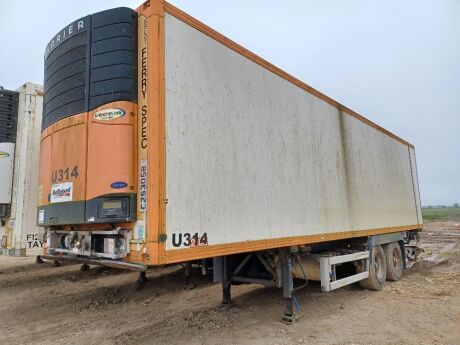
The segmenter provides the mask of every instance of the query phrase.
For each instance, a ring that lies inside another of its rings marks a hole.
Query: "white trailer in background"
[[[9,212],[11,203],[14,158],[14,152],[16,137],[18,102],[19,94],[14,91],[6,90],[2,87],[0,87],[0,223],[1,226],[4,222],[5,218]]]
[[[13,173],[15,144],[11,142],[0,142],[0,205],[0,217],[3,218],[6,216],[9,207],[11,203],[12,187]]]
[[[27,83],[16,90],[19,94],[17,113],[17,127],[15,135],[15,142],[8,145],[16,147],[10,152],[11,166],[13,172],[11,182],[9,182],[10,203],[0,226],[0,235],[1,239],[0,254],[21,256],[28,255],[41,255],[43,245],[43,231],[35,225],[38,189],[38,168],[43,101],[43,87],[32,83]],[[0,174],[5,174],[2,168]]]

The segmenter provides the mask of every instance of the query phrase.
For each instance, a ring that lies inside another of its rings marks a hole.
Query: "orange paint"
[[[52,176],[49,176],[53,184],[68,182],[73,182],[73,201],[85,200],[86,190],[86,173],[87,127],[85,123],[78,124],[60,129],[52,134],[52,147],[51,170]],[[72,171],[76,168],[78,171],[78,177],[72,176]]]
[[[49,126],[42,132],[41,137],[42,140],[46,137],[62,129],[66,128],[80,124],[86,124],[87,122],[87,113],[85,112],[86,113],[76,114],[68,117],[58,121]]]
[[[90,112],[89,111],[88,136],[87,174],[88,178],[86,192],[86,199],[89,200],[105,194],[118,193],[135,193],[134,162],[134,123],[136,118],[137,108],[136,104],[129,102],[114,102],[106,104]],[[94,115],[99,114],[104,114],[104,110],[117,109],[123,110],[124,114],[117,118],[109,120],[100,120]],[[115,190],[111,187],[111,183],[120,181],[128,183],[126,187]]]
[[[52,137],[49,135],[41,140],[40,155],[39,180],[39,187],[38,206],[47,205],[49,204],[48,198],[48,194],[51,189],[51,171],[52,149]]]
[[[48,205],[49,203],[48,195],[50,194],[52,185],[57,183],[68,182],[75,182],[73,196],[74,200],[85,200],[86,176],[86,155],[87,135],[86,131],[87,113],[77,114],[61,120],[49,126],[42,132],[41,139],[39,178],[39,206]],[[75,165],[79,171],[78,178],[71,176]]]
[[[139,35],[139,47],[142,46],[143,35],[147,34],[147,42],[146,51],[147,65],[146,78],[147,82],[146,91],[147,117],[147,156],[148,176],[146,224],[147,236],[147,252],[145,257],[149,258],[149,263],[153,265],[165,263],[165,243],[160,241],[160,237],[166,232],[165,227],[165,172],[166,147],[165,142],[165,59],[164,40],[164,1],[148,1],[138,8],[139,14],[146,18],[146,32]],[[142,104],[141,94],[142,86],[142,52],[139,48],[139,97],[139,105]]]
[[[419,225],[411,225],[387,228],[347,231],[321,234],[279,238],[263,240],[237,242],[219,245],[214,245],[170,250],[166,251],[166,261],[169,263],[182,262],[204,258],[234,254],[239,253],[257,251],[285,247],[307,245],[324,242],[340,240],[351,238],[362,237],[389,233],[419,229]]]
[[[78,165],[79,177],[66,179],[74,182],[73,200],[89,200],[101,195],[113,193],[110,183],[117,181],[127,182],[127,187],[119,189],[117,193],[138,193],[140,159],[146,159],[148,172],[146,212],[137,212],[138,218],[146,221],[146,243],[133,243],[126,261],[155,265],[181,262],[209,257],[330,241],[402,231],[419,229],[419,224],[379,229],[369,229],[241,242],[171,250],[166,250],[166,182],[165,75],[165,32],[164,15],[168,13],[266,69],[409,147],[412,145],[283,71],[168,3],[160,0],[152,0],[144,3],[137,10],[140,24],[138,39],[138,104],[127,102],[115,102],[106,104],[87,113],[77,114],[54,123],[43,131],[41,146],[40,181],[41,188],[40,205],[45,205],[49,203],[47,198],[51,188],[53,171]],[[87,224],[76,226],[75,230],[104,229],[116,225],[133,230],[134,223],[121,224]],[[122,116],[103,113],[110,109],[121,109],[126,113]],[[146,112],[146,122],[142,123],[139,117]],[[141,141],[146,142],[146,147],[142,149]]]

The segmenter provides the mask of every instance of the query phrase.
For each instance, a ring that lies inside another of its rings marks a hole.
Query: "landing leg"
[[[285,311],[284,310],[283,321],[289,324],[294,323],[298,317],[295,312],[295,298],[293,294],[293,285],[292,264],[292,260],[291,256],[286,249],[280,249],[281,268],[282,274],[283,292],[283,296],[286,302]]]
[[[220,307],[221,310],[227,310],[231,308],[232,307],[231,292],[231,279],[228,272],[227,265],[227,258],[223,256],[222,263],[223,267],[222,268],[223,275],[222,286],[223,297],[221,306]]]
[[[222,283],[223,298],[222,300],[221,309],[223,310],[227,310],[231,308],[232,307],[231,292],[231,284],[227,283]]]
[[[87,264],[82,264],[80,268],[81,271],[88,271],[90,270],[90,266]]]
[[[185,272],[184,270],[185,279],[183,287],[183,289],[190,290],[195,288],[195,286],[192,282],[192,275],[193,271],[192,262],[189,262],[185,263]]]
[[[36,258],[36,264],[40,264],[44,263],[44,262],[40,255],[37,255]]]
[[[148,282],[148,278],[146,277],[146,273],[145,271],[141,271],[140,273],[139,271],[139,276],[136,282],[136,288],[139,289],[143,288],[147,283]]]

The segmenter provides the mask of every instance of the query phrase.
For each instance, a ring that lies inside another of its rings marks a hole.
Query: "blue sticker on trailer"
[[[129,185],[125,182],[119,181],[115,182],[114,181],[111,185],[111,188],[118,189],[125,188]]]

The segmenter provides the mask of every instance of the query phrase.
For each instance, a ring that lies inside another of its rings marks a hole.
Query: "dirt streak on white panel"
[[[168,14],[165,18],[166,32],[166,190],[168,202],[166,210],[167,249],[172,249],[172,235],[182,233],[207,233],[209,245],[255,240],[417,224],[412,180],[407,146],[353,117],[341,113],[333,106],[301,89]]]

